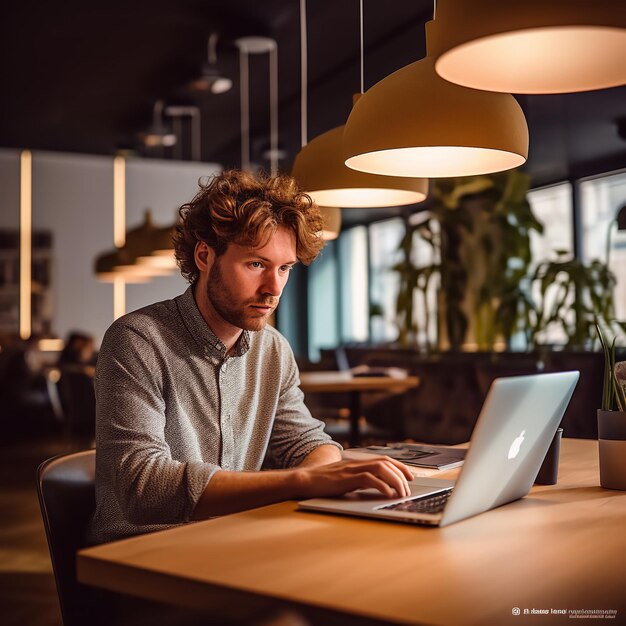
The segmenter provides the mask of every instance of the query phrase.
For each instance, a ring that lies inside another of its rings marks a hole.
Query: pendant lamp
[[[530,94],[564,93],[599,89],[626,84],[626,1],[616,0],[438,0],[431,54],[437,58],[435,71],[445,79],[464,86],[493,91]]]
[[[155,249],[156,239],[162,230],[154,225],[151,212],[148,208],[144,213],[144,220],[142,224],[127,233],[125,246],[120,251],[120,263],[114,267],[114,271],[120,272],[125,275],[154,276],[162,276],[171,274],[177,268],[173,256],[173,245],[169,257],[164,255],[152,256]]]
[[[217,52],[217,45],[219,38],[219,33],[213,33],[209,36],[207,49],[208,53],[207,61],[204,63],[201,76],[191,83],[192,89],[207,92],[215,95],[224,93],[228,91],[232,88],[232,80],[221,71],[218,65]]]
[[[105,253],[96,258],[94,269],[97,279],[102,282],[109,282],[113,283],[118,278],[122,277],[125,283],[146,283],[150,281],[152,276],[148,274],[140,274],[122,273],[116,269],[119,265],[127,260],[125,256],[121,254],[121,249],[117,249]]]
[[[341,209],[337,207],[333,207],[319,206],[320,211],[323,219],[323,224],[322,237],[325,241],[329,241],[337,239],[339,235],[341,227]]]
[[[323,206],[353,208],[367,208],[399,206],[421,202],[426,198],[428,190],[428,181],[421,178],[409,179],[397,177],[379,176],[352,170],[345,166],[343,154],[343,125],[326,132],[307,143],[306,138],[306,80],[303,80],[302,88],[303,112],[302,123],[303,131],[302,148],[296,157],[292,171],[292,175],[317,204]],[[306,76],[306,30],[305,19],[301,19],[302,64],[303,76]],[[301,1],[301,13],[304,18],[306,12],[305,3]],[[361,63],[363,63],[363,47],[361,43]]]
[[[355,171],[345,166],[343,155],[343,142],[344,126],[340,126],[317,137],[307,144],[297,155],[291,173],[319,206],[338,206],[348,208],[364,208],[398,206],[421,202],[427,197],[428,181],[422,178],[403,178],[392,176],[381,176]]]
[[[146,210],[143,223],[127,233],[124,246],[115,250],[105,253],[97,258],[95,264],[95,272],[99,280],[106,282],[113,282],[115,278],[122,277],[126,283],[141,283],[146,282],[155,277],[169,275],[173,273],[176,268],[173,249],[172,236],[173,227],[159,228],[154,225],[150,210]]]
[[[398,176],[448,177],[476,175],[507,170],[521,165],[526,161],[528,153],[528,128],[521,108],[512,95],[481,91],[458,86],[444,80],[437,75],[434,68],[434,58],[427,54],[426,58],[398,70],[369,89],[354,106],[345,128],[343,141],[345,164],[351,168],[365,172]],[[426,23],[427,51],[432,37],[433,22]]]

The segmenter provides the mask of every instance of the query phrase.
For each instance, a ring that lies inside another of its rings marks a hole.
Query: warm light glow
[[[156,269],[173,270],[177,270],[177,265],[172,250],[169,255],[158,255],[142,256],[137,258],[136,262],[138,265]]]
[[[134,276],[124,275],[117,272],[101,272],[96,275],[97,280],[104,283],[114,283],[120,277],[127,284],[144,284],[150,282],[152,277],[148,276],[142,276],[138,275]]]
[[[307,192],[315,201],[319,205],[336,205],[340,207],[360,208],[394,206],[401,206],[421,202],[426,198],[425,194],[419,192],[373,188],[341,188],[343,189],[311,190]]]
[[[119,156],[114,158],[113,167],[113,202],[114,213],[113,217],[114,239],[114,243],[116,247],[120,248],[124,246],[126,237],[126,207],[125,158]]]
[[[606,88],[621,85],[626,82],[626,30],[604,26],[562,26],[521,30],[483,37],[457,46],[442,54],[436,62],[436,72],[445,79],[463,86],[501,92],[537,94],[576,92]],[[446,32],[442,25],[442,38]],[[590,3],[590,11],[595,10]]]
[[[118,276],[113,280],[114,300],[114,308],[113,315],[115,320],[125,314],[125,309],[126,305],[125,300],[125,281],[123,277]]]
[[[344,125],[323,133],[311,141],[297,154],[292,171],[292,176],[297,179],[304,190],[321,206],[352,208],[368,208],[400,206],[421,202],[425,199],[428,191],[428,181],[424,178],[402,178],[395,176],[379,176],[356,171],[345,166],[343,153]]]
[[[172,274],[174,268],[157,267],[146,265],[120,265],[112,267],[114,272],[123,277],[144,277],[149,278],[161,276],[167,276]]]
[[[474,147],[456,146],[420,146],[416,147],[391,149],[356,155],[346,160],[347,166],[366,172],[411,177],[417,176],[432,177],[448,177],[476,175],[507,170],[522,165],[526,160],[523,155],[505,151]]]
[[[40,351],[48,351],[55,352],[63,350],[64,346],[64,342],[63,339],[57,338],[47,338],[38,340],[38,347]]]
[[[32,155],[30,151],[26,150],[20,154],[20,295],[19,318],[19,334],[23,341],[31,337],[31,305],[32,283]]]
[[[126,162],[124,157],[119,156],[114,158],[114,175],[113,186],[114,200],[113,213],[114,241],[115,246],[119,248],[125,246],[126,236],[126,184],[125,177],[126,171],[125,166]],[[114,276],[112,281],[113,283],[113,314],[114,320],[124,315],[126,306],[125,299],[125,289],[126,283],[124,277],[120,276]]]

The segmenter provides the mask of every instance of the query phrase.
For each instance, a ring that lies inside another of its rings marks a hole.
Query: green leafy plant
[[[615,321],[614,302],[613,296],[616,279],[606,264],[598,260],[594,260],[588,265],[575,258],[569,259],[566,251],[558,250],[556,261],[545,261],[539,264],[531,280],[539,285],[539,296],[534,324],[530,324],[531,332],[530,344],[536,345],[539,335],[551,325],[560,327],[567,338],[567,346],[571,348],[591,348],[594,340],[594,329],[599,321],[609,328],[616,325],[625,330],[625,324]]]
[[[439,279],[438,327],[446,336],[450,349],[458,351],[469,336],[479,349],[492,349],[497,338],[502,336],[508,341],[525,313],[519,295],[519,283],[526,274],[531,260],[530,231],[542,232],[542,227],[533,214],[526,198],[530,178],[514,170],[493,175],[436,180],[433,185],[429,220],[408,228],[400,246],[404,259],[393,268],[400,275],[400,288],[396,306],[400,342],[405,344],[415,340],[419,330],[414,313],[414,292],[424,301],[424,310],[428,312],[427,295],[434,280]],[[435,261],[429,265],[419,266],[412,260],[415,236],[431,246]],[[427,338],[429,321],[427,317],[422,332]]]
[[[614,336],[610,346],[600,327],[596,322],[595,327],[603,350],[605,363],[604,372],[602,402],[601,409],[607,411],[614,410],[615,407],[622,412],[626,411],[626,395],[615,373],[615,346],[616,340]]]

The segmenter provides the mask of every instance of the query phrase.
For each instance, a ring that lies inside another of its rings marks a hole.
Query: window
[[[383,342],[396,340],[398,336],[398,329],[395,322],[396,312],[396,303],[399,286],[399,276],[391,268],[402,259],[402,253],[397,249],[405,232],[404,221],[400,218],[394,218],[372,224],[369,229],[370,261],[370,300],[372,304],[380,306],[383,315],[372,317],[372,340]]]
[[[573,237],[572,188],[569,183],[561,184],[529,191],[527,197],[536,218],[543,224],[544,230],[543,234],[539,234],[534,231],[530,233],[533,268],[539,263],[546,260],[555,260],[555,250],[564,250],[570,252],[573,256]]]
[[[615,219],[620,208],[626,204],[626,171],[617,174],[586,180],[580,183],[581,200],[582,260],[587,263],[596,258],[609,263],[609,267],[617,277],[617,284],[614,295],[616,318],[622,320],[626,319],[626,231],[619,231]]]
[[[369,336],[369,310],[368,287],[367,250],[367,229],[364,225],[345,230],[339,238],[339,273],[341,317],[341,338],[343,342],[366,341]]]
[[[308,281],[308,300],[309,318],[308,322],[309,346],[309,358],[314,361],[320,360],[320,348],[333,347],[339,343],[338,306],[337,259],[336,255],[337,241],[332,241],[327,244],[318,258],[309,268]]]
[[[435,274],[429,281],[425,291],[419,288],[413,291],[413,304],[414,318],[417,328],[416,340],[418,345],[428,350],[436,346],[438,337],[437,302],[437,296],[440,284],[439,274]],[[419,268],[428,267],[439,263],[439,254],[429,243],[416,234],[413,238],[411,260],[414,267]],[[410,224],[416,225],[430,218],[430,213],[422,211],[413,215],[409,220]],[[435,233],[439,234],[439,222],[432,220],[431,227]],[[425,284],[421,279],[417,285]]]
[[[569,182],[529,191],[527,197],[535,216],[542,224],[545,230],[541,235],[533,230],[530,234],[531,255],[532,259],[530,269],[531,273],[542,261],[554,261],[557,257],[556,251],[564,251],[568,253],[568,258],[572,258],[574,254],[573,237],[573,208],[572,187]],[[562,344],[566,342],[567,338],[562,328],[551,324],[541,335],[540,339],[542,343],[555,344]],[[557,295],[553,289],[548,289],[543,307],[546,312],[551,310]],[[532,294],[536,303],[540,301],[540,289],[538,284],[534,284]],[[513,340],[514,345],[518,345],[518,337]]]

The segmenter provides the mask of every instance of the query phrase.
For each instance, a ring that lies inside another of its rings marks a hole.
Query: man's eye
[[[288,272],[292,270],[292,266],[281,266],[280,269],[280,271],[284,273]]]
[[[256,268],[262,268],[263,266],[261,262],[251,262],[250,265],[251,267]]]

